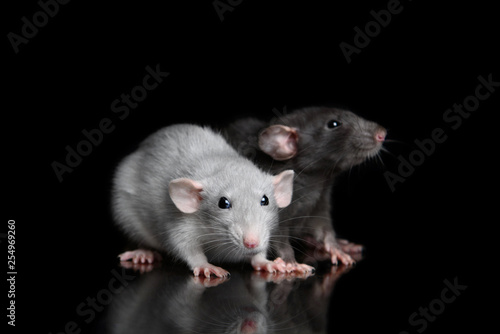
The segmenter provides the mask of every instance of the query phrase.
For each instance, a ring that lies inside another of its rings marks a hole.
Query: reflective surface
[[[311,333],[326,332],[328,306],[336,281],[350,268],[334,266],[324,272],[313,275],[279,274],[272,274],[242,269],[232,269],[230,278],[215,278],[195,277],[187,271],[170,271],[163,268],[154,268],[150,265],[133,265],[129,262],[127,267],[144,272],[115,300],[105,321],[105,326],[110,333],[202,333]]]

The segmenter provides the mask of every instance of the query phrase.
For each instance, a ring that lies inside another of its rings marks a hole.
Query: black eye
[[[327,127],[331,129],[334,128],[341,126],[341,122],[340,122],[336,120],[330,120],[329,122],[328,120]]]
[[[219,208],[224,209],[230,209],[232,206],[228,199],[224,197],[221,197],[218,203]]]
[[[266,195],[263,195],[262,199],[261,197],[261,206],[267,206],[269,204],[269,200],[267,196]]]

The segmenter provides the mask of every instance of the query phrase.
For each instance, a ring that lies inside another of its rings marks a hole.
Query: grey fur
[[[123,231],[142,246],[166,252],[186,262],[191,269],[207,263],[207,257],[210,262],[230,262],[248,260],[258,256],[265,257],[272,231],[278,226],[278,209],[274,196],[273,177],[257,168],[252,162],[238,154],[225,140],[222,136],[209,129],[193,125],[181,124],[163,128],[146,139],[135,152],[128,156],[118,166],[114,180],[112,196],[112,209],[115,220]],[[179,178],[188,178],[203,184],[203,190],[200,194],[202,198],[200,209],[196,212],[189,214],[181,212],[171,200],[168,189],[170,181]],[[256,233],[260,242],[256,249],[248,249],[243,246],[242,234],[249,232]],[[233,203],[230,211],[218,208],[218,201],[222,196],[227,197]],[[261,206],[260,202],[264,193],[269,199],[269,206]]]

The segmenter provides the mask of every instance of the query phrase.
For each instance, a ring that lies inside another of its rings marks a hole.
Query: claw
[[[345,264],[349,266],[355,264],[355,262],[350,255],[349,255],[345,253],[341,250],[337,248],[332,248],[330,251],[332,264],[336,265],[340,264],[338,262],[340,259],[340,262]]]
[[[262,260],[256,260],[252,261],[252,265],[255,270],[259,271],[263,270],[268,272],[271,273],[277,273],[275,272],[285,273],[286,271],[285,262],[280,258],[278,258],[273,261],[270,261],[266,259]]]
[[[143,263],[142,264],[148,263],[151,264],[156,261],[159,262],[163,259],[158,252],[149,250],[141,249],[136,249],[138,250],[128,251],[118,255],[120,261],[126,261],[131,260],[135,264]]]
[[[211,275],[212,274],[219,278],[228,277],[230,276],[229,272],[225,270],[222,268],[206,263],[206,264],[196,267],[193,268],[193,273],[195,277],[199,277],[202,272],[205,277],[205,278],[209,279]]]
[[[286,263],[282,258],[278,258],[273,261],[279,263],[283,266],[283,271],[279,271],[284,273],[285,271],[289,273],[295,272],[304,273],[313,272],[315,271],[314,267],[304,264],[300,264],[294,261]]]

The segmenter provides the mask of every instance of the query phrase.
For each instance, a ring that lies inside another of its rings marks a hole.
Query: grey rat
[[[286,207],[291,201],[293,189],[293,171],[287,169],[275,177],[263,172],[249,160],[236,152],[221,135],[210,129],[194,125],[180,124],[161,129],[142,142],[138,149],[123,160],[118,167],[113,181],[112,200],[112,211],[116,222],[123,231],[143,247],[168,253],[186,262],[195,275],[215,276],[222,277],[228,275],[227,271],[209,263],[213,261],[222,262],[236,262],[248,260],[256,270],[284,271],[284,262],[267,260],[266,255],[272,232],[278,225],[278,208]],[[122,261],[131,259],[135,262],[152,262],[160,257],[156,252],[140,249],[119,255]]]
[[[254,118],[241,119],[229,125],[224,132],[227,139],[239,152],[249,157],[264,169],[275,173],[284,170],[293,169],[296,173],[292,204],[280,212],[280,232],[281,238],[278,242],[278,254],[288,264],[295,260],[293,251],[288,238],[305,239],[317,245],[331,255],[331,260],[334,264],[339,260],[347,265],[355,262],[346,251],[351,250],[360,251],[362,247],[343,240],[337,240],[333,229],[330,210],[332,186],[336,175],[377,155],[382,146],[387,132],[382,126],[362,118],[350,111],[324,107],[310,107],[294,111],[268,123]]]

